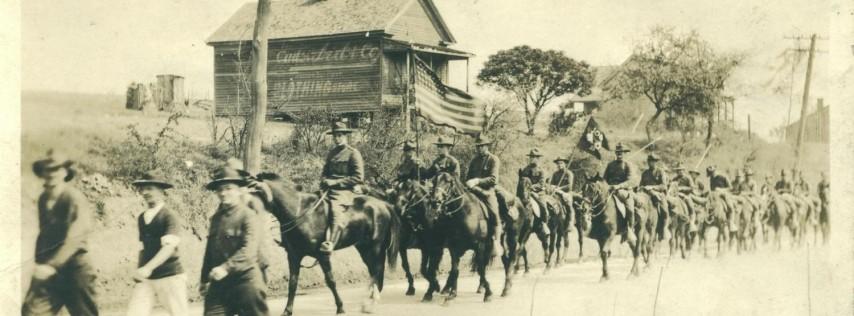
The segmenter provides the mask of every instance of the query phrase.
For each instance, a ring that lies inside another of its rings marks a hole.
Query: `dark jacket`
[[[574,174],[568,169],[559,169],[553,173],[552,178],[551,176],[550,184],[559,187],[561,191],[568,192],[572,191],[574,183]]]
[[[667,190],[668,180],[666,173],[661,169],[647,169],[642,173],[641,178],[640,186],[658,192],[663,193]]]
[[[434,177],[440,173],[446,172],[452,174],[457,178],[461,178],[461,173],[459,161],[455,157],[448,155],[439,155],[432,163],[430,167],[427,171],[425,175],[422,175],[422,178],[427,179]]]
[[[545,183],[545,174],[538,165],[529,164],[529,165],[523,168],[518,171],[519,179],[521,184],[522,179],[526,178],[530,180],[532,185],[530,189],[534,192],[542,191]]]
[[[51,209],[47,209],[48,192],[42,193],[38,200],[39,218],[39,234],[37,238],[35,250],[36,251],[35,260],[37,264],[48,264],[58,269],[64,265],[71,257],[79,252],[85,252],[87,248],[87,237],[92,231],[94,218],[91,206],[81,192],[68,185],[59,194]]]
[[[348,145],[337,146],[331,149],[326,158],[322,173],[322,178],[337,182],[329,188],[331,189],[340,190],[352,190],[355,186],[364,183],[364,164],[362,156],[358,150]]]
[[[426,170],[420,160],[416,158],[411,159],[405,158],[404,159],[398,168],[397,180],[402,182],[409,180],[420,180],[426,178]]]
[[[258,245],[256,212],[243,205],[229,206],[221,205],[211,219],[206,249],[201,272],[201,282],[205,283],[209,281],[208,275],[213,268],[221,266],[227,270],[229,274],[227,277],[247,271],[255,267],[257,263]]]
[[[710,178],[710,191],[714,191],[718,189],[729,189],[730,187],[730,183],[728,178],[724,175],[719,174]]]
[[[479,179],[477,186],[485,190],[490,190],[494,188],[498,185],[499,177],[500,162],[498,158],[491,153],[484,154],[486,155],[477,154],[470,163],[467,174],[466,181],[472,179]]]
[[[634,169],[631,164],[626,161],[620,161],[614,160],[608,164],[604,173],[603,177],[609,185],[618,185],[623,184],[630,185],[630,182],[634,176]]]

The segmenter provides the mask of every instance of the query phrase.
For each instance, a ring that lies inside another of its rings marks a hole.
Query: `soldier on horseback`
[[[660,159],[654,152],[648,155],[647,161],[650,168],[643,172],[641,176],[640,189],[650,195],[653,205],[657,208],[665,223],[668,223],[669,213],[669,206],[666,198],[668,185],[668,178],[664,170],[658,167],[658,163]],[[664,239],[670,239],[670,232],[666,228],[664,231]]]
[[[736,210],[735,203],[730,191],[731,187],[729,180],[725,175],[716,173],[716,166],[709,166],[707,169],[707,175],[710,180],[710,196],[719,198],[723,200],[728,210],[727,215],[729,224],[734,226],[733,215]]]
[[[398,168],[397,181],[401,183],[411,180],[419,181],[424,179],[425,172],[423,163],[416,156],[416,144],[412,141],[405,141],[403,148],[403,160]]]
[[[548,215],[547,207],[543,202],[540,196],[543,192],[545,188],[545,175],[538,163],[539,158],[542,156],[537,148],[533,148],[527,155],[529,159],[529,164],[525,167],[518,170],[518,184],[520,188],[523,187],[523,183],[524,179],[528,179],[531,184],[529,188],[530,192],[526,192],[529,196],[519,196],[525,201],[531,199],[535,203],[526,203],[540,209],[534,209],[534,215],[540,217],[542,224],[542,232],[546,235],[551,234],[548,225]]]
[[[571,192],[573,188],[574,182],[574,175],[569,168],[569,158],[559,157],[554,160],[555,165],[556,163],[557,170],[553,174],[550,180],[549,184],[553,186],[557,190],[565,192]]]
[[[347,137],[352,131],[342,122],[336,122],[327,134],[331,134],[335,145],[327,155],[322,173],[321,189],[327,192],[330,208],[330,225],[328,225],[328,239],[321,244],[320,248],[321,252],[331,254],[334,250],[345,224],[343,217],[343,213],[352,203],[359,185],[364,183],[364,163],[361,153],[355,148],[347,145]]]
[[[796,210],[798,209],[794,194],[795,194],[795,186],[792,181],[790,181],[787,174],[785,170],[781,170],[781,177],[779,181],[775,184],[775,191],[780,194],[784,201],[787,203],[791,210]],[[794,171],[792,174],[794,175]]]
[[[505,201],[496,188],[499,183],[499,177],[500,161],[498,157],[489,152],[489,145],[493,142],[483,135],[479,135],[475,142],[476,154],[470,163],[466,177],[465,186],[481,199],[487,207],[490,216],[491,236],[493,240],[498,240],[502,234],[502,229],[501,218],[499,213],[500,207],[499,203]],[[504,252],[500,242],[495,242],[492,255],[498,255]]]
[[[695,184],[694,180],[686,171],[686,170],[680,162],[673,168],[678,174],[672,179],[671,183],[675,184],[676,188],[677,196],[684,201],[688,211],[690,231],[697,231],[695,206],[694,203],[693,196],[695,188]]]
[[[626,221],[626,232],[623,236],[623,240],[627,239],[633,243],[636,237],[632,229],[632,218],[635,213],[635,207],[634,194],[632,191],[632,180],[634,172],[632,165],[628,162],[623,160],[623,154],[630,151],[619,142],[615,148],[616,159],[608,164],[605,170],[603,177],[608,185],[610,185],[610,190],[617,199],[624,207],[618,207],[622,212],[624,208],[623,214]]]
[[[438,174],[444,172],[452,174],[458,179],[461,178],[461,174],[459,162],[457,159],[450,154],[450,150],[453,144],[445,141],[440,137],[434,145],[436,145],[439,152],[439,155],[433,161],[431,165],[422,177],[422,179],[430,179],[434,177]]]
[[[760,189],[758,185],[753,177],[754,173],[751,169],[745,167],[744,174],[745,178],[743,182],[740,183],[739,191],[743,194],[751,196],[755,196],[760,193]]]

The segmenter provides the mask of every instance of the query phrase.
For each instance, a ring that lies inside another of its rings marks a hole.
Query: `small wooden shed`
[[[416,55],[427,63],[447,83],[449,61],[459,60],[467,63],[472,54],[449,48],[456,41],[431,0],[283,0],[272,2],[268,48],[268,113],[272,116],[281,116],[313,108],[321,108],[338,113],[355,113],[376,111],[385,108],[404,109],[410,97],[405,93],[410,86],[413,61]],[[207,44],[214,48],[214,99],[217,115],[245,115],[251,108],[250,53],[257,3],[247,3],[207,39]]]

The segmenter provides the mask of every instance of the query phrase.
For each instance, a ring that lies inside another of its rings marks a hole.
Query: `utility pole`
[[[268,44],[267,31],[270,20],[269,14],[271,10],[271,0],[259,0],[257,8],[257,13],[254,27],[251,56],[251,69],[253,81],[252,87],[254,96],[252,99],[253,105],[252,114],[249,119],[247,140],[244,145],[244,169],[251,174],[255,174],[261,171],[261,148],[263,137],[263,133],[267,112],[267,56]]]
[[[799,169],[801,156],[803,148],[803,139],[805,131],[807,111],[809,99],[809,94],[813,63],[815,52],[815,45],[817,37],[814,33],[810,38],[810,46],[807,67],[804,87],[800,120],[797,138],[796,161],[794,169]]]

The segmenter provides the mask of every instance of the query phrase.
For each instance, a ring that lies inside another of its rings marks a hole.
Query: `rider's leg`
[[[501,222],[501,217],[499,211],[500,210],[498,198],[494,189],[489,191],[485,191],[488,211],[490,212],[490,218],[489,222],[492,229],[492,238],[495,240],[492,254],[497,255],[503,253],[501,238],[503,232]],[[506,200],[504,205],[506,208]]]
[[[336,197],[331,195],[330,198],[330,214],[329,212],[330,219],[329,224],[327,229],[329,238],[321,244],[320,251],[324,253],[331,254],[334,250],[340,238],[344,225],[343,213],[346,206],[341,203],[340,199],[336,199]]]

